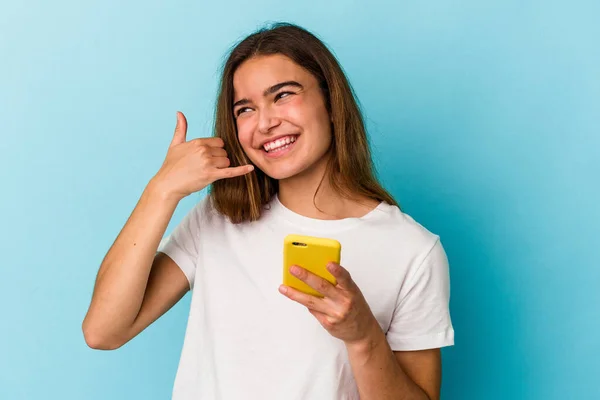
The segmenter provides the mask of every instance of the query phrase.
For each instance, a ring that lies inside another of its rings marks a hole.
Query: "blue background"
[[[88,306],[97,269],[147,183],[161,165],[172,136],[176,109],[187,114],[190,138],[209,136],[219,66],[229,46],[265,22],[279,20],[295,22],[317,33],[335,52],[354,86],[364,108],[382,181],[396,195],[405,211],[442,238],[451,262],[452,295],[451,308],[457,346],[443,350],[443,398],[448,399],[600,399],[600,341],[598,248],[600,147],[600,3],[596,1],[445,1],[411,2],[305,1],[292,3],[276,1],[64,1],[3,1],[0,14],[1,245],[0,399],[169,399],[183,340],[190,295],[134,340],[115,352],[91,351],[84,342],[80,326]],[[169,226],[168,233],[202,194],[193,195],[181,202]]]

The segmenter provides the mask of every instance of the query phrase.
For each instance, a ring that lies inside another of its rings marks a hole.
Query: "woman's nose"
[[[260,111],[259,114],[258,128],[259,132],[264,134],[269,133],[270,130],[277,126],[281,124],[281,120],[275,111],[269,108],[265,108]]]

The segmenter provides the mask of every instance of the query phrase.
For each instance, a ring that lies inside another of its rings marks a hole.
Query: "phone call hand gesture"
[[[224,143],[222,139],[217,137],[201,138],[186,141],[187,127],[187,122],[183,113],[177,111],[177,123],[173,137],[163,164],[153,179],[164,193],[179,200],[193,193],[201,190],[217,180],[245,175],[254,169],[253,165],[246,165],[234,167],[230,167],[230,161],[224,148]]]

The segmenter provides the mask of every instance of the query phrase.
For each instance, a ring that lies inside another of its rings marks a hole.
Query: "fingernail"
[[[282,285],[280,285],[279,290],[282,293],[286,293],[287,291],[287,287],[286,287]]]
[[[299,273],[300,271],[298,267],[296,266],[292,266],[290,269],[291,273],[295,275]]]

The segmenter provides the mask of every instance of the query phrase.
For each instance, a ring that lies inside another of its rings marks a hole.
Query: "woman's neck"
[[[369,212],[378,205],[378,201],[356,195],[349,199],[336,192],[331,186],[325,162],[315,166],[308,171],[290,178],[279,181],[278,198],[285,207],[301,215],[311,218],[327,220],[332,220],[353,217],[361,217]]]

